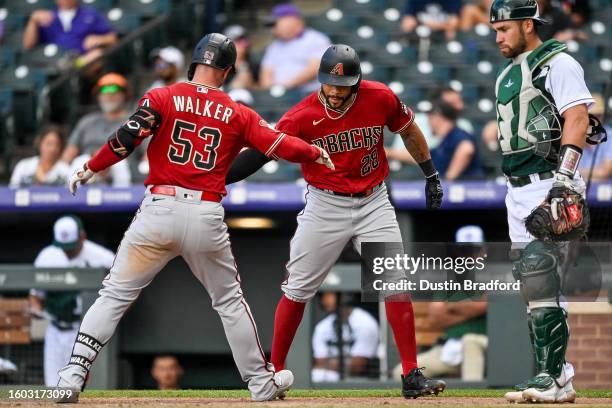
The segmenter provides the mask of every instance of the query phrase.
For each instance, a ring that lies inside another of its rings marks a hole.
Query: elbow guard
[[[108,144],[112,151],[118,156],[122,158],[128,156],[141,143],[143,139],[152,135],[159,126],[161,117],[156,111],[149,107],[141,106],[108,140]]]

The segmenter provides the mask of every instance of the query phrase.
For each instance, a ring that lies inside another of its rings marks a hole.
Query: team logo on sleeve
[[[330,74],[336,75],[340,75],[340,76],[344,75],[343,64],[344,63],[337,63],[332,69],[330,72]]]
[[[401,108],[404,113],[404,114],[409,115],[409,110],[406,104],[402,103],[401,104]]]

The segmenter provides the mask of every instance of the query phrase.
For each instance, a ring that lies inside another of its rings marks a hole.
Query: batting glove
[[[335,170],[335,167],[327,151],[316,145],[312,145],[315,146],[320,152],[320,154],[319,158],[314,162],[325,165],[328,169]]]
[[[87,167],[85,163],[82,169],[77,169],[72,175],[69,180],[68,186],[69,190],[73,196],[75,195],[77,190],[78,184],[83,185],[90,181],[94,177],[95,173]]]
[[[443,191],[439,176],[437,172],[431,176],[426,178],[426,184],[425,188],[426,198],[426,209],[439,209],[442,203]]]

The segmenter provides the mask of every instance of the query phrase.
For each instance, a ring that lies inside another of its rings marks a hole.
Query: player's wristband
[[[573,178],[574,175],[578,167],[582,154],[582,149],[576,145],[567,144],[562,146],[559,157],[559,161],[557,169],[557,173]]]
[[[432,159],[430,159],[423,162],[417,164],[420,166],[420,167],[426,178],[428,178],[438,173],[434,166]]]

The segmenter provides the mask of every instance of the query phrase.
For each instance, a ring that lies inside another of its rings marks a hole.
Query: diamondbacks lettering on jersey
[[[377,144],[382,136],[383,132],[383,126],[368,126],[370,127],[355,128],[334,134],[327,135],[323,137],[312,140],[312,143],[326,150],[331,154],[339,153],[358,149],[363,147],[367,150],[369,150]]]
[[[191,113],[200,116],[216,119],[228,124],[234,112],[234,110],[212,100],[206,100],[202,101],[198,98],[195,98],[195,103],[190,96],[172,95],[173,101],[176,112],[180,112]]]

